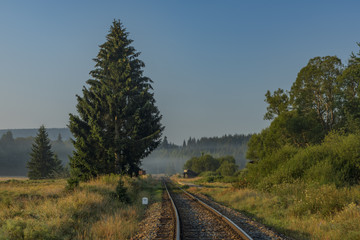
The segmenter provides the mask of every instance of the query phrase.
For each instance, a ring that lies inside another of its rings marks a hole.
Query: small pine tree
[[[57,142],[62,143],[60,142],[64,142],[62,140],[62,136],[60,132],[58,135]]]
[[[127,193],[127,189],[124,185],[124,183],[121,178],[118,182],[114,195],[114,197],[120,201],[121,202],[126,203],[130,203],[130,199]]]
[[[64,169],[63,164],[62,166],[62,161],[58,158],[57,154],[54,154],[54,165],[53,167],[54,171],[59,172],[63,171]]]
[[[57,154],[54,154],[54,158],[53,156],[54,161],[53,170],[49,177],[54,178],[61,178],[66,177],[67,173],[66,170],[63,165],[61,160],[58,158]]]
[[[58,171],[61,164],[60,160],[56,157],[55,157],[53,151],[52,153],[50,141],[44,125],[42,125],[39,129],[38,133],[34,140],[32,147],[32,151],[30,154],[30,159],[27,164],[27,168],[29,169],[28,176],[31,179],[38,179],[51,178],[54,171]]]

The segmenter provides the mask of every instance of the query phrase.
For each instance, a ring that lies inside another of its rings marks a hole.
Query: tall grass
[[[144,179],[139,179],[123,178],[126,187],[132,204],[124,204],[117,200],[113,197],[116,186],[120,176],[112,175],[97,178],[85,183],[81,183],[79,187],[74,191],[66,191],[66,180],[16,181],[6,181],[0,182],[0,239],[96,239],[127,239],[134,235],[138,228],[138,224],[144,212],[144,208],[141,204],[141,197],[146,195],[153,201],[159,201],[158,191],[159,186],[152,178]]]

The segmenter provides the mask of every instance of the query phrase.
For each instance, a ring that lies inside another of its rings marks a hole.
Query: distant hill
[[[30,137],[34,137],[37,135],[38,131],[38,129],[0,129],[0,138],[1,138],[3,134],[9,131],[11,131],[13,135],[14,138],[18,138],[20,137],[25,138]],[[64,141],[69,139],[72,138],[72,135],[69,129],[67,128],[46,128],[47,131],[50,139],[53,140],[57,140],[59,134],[61,134],[61,136]]]

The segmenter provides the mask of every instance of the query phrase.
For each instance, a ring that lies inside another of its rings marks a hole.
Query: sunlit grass
[[[158,196],[159,184],[152,179],[137,179],[123,178],[131,199],[131,204],[125,204],[118,201],[113,196],[119,176],[111,175],[113,176],[104,176],[82,184],[74,191],[66,191],[66,180],[17,181],[17,180],[4,181],[0,182],[0,239],[122,239],[126,239],[136,234],[138,226],[145,209],[141,204],[141,197],[145,196],[149,197],[151,202],[160,200]]]

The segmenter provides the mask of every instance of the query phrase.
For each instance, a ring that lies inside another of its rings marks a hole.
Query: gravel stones
[[[160,225],[160,221],[162,205],[161,202],[157,202],[150,205],[145,214],[145,218],[140,222],[139,226],[139,230],[137,235],[131,238],[133,240],[146,240],[155,239],[158,226]]]

